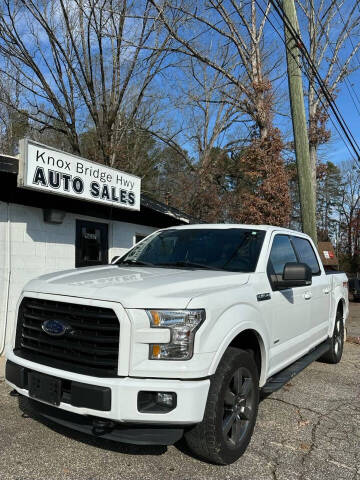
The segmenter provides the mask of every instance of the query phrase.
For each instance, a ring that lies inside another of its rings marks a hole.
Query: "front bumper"
[[[98,409],[72,405],[69,396],[63,396],[60,405],[54,408],[77,414],[101,418],[123,423],[158,425],[189,425],[201,422],[203,418],[210,383],[210,379],[194,380],[179,380],[144,378],[118,377],[114,378],[98,378],[65,371],[34,363],[16,356],[12,351],[7,351],[7,360],[26,371],[38,372],[64,380],[69,385],[72,381],[90,388],[94,386],[98,396],[100,392],[109,392],[110,398],[110,404],[105,398],[104,403],[106,407]],[[138,411],[137,404],[139,391],[163,391],[177,393],[177,405],[173,410],[167,413],[143,413]],[[23,396],[29,397],[29,392],[26,383],[14,383],[14,377],[6,378],[10,386]],[[95,405],[102,405],[101,401]],[[103,393],[99,396],[103,399]]]
[[[44,418],[64,427],[97,437],[118,442],[142,445],[172,445],[182,438],[184,431],[184,426],[178,425],[154,425],[124,424],[101,420],[86,416],[73,413],[30,399],[26,399],[32,412],[39,415]]]

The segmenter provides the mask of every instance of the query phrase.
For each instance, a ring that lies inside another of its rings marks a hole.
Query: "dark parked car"
[[[352,301],[356,301],[360,300],[360,279],[356,278],[353,278],[349,279],[349,300]]]

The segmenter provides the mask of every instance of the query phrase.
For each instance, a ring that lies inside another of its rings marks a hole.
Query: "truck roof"
[[[287,228],[277,226],[265,225],[240,224],[208,224],[204,223],[202,224],[198,224],[182,225],[168,228],[164,230],[183,229],[226,229],[235,228],[261,230],[273,232],[271,231],[281,231],[288,234],[294,234],[309,237],[302,232],[297,231]]]

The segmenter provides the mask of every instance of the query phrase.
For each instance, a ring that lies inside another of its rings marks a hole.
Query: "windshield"
[[[156,267],[195,268],[217,269],[238,272],[254,272],[256,267],[265,234],[265,231],[235,228],[219,229],[203,229],[167,230],[155,233],[138,244],[119,260],[115,264],[138,265]]]

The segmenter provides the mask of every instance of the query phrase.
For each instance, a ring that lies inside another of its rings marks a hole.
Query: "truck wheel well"
[[[343,319],[344,307],[344,302],[343,304],[344,300],[342,299],[341,299],[338,304],[337,309],[337,311],[341,312],[341,313]]]
[[[260,378],[261,372],[262,362],[261,349],[259,339],[257,333],[253,330],[245,330],[237,335],[232,341],[229,346],[251,352],[254,357],[255,362],[257,366],[258,372]]]

